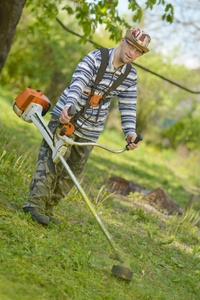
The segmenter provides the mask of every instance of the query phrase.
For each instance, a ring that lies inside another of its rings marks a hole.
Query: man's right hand
[[[59,120],[62,124],[64,124],[69,122],[71,118],[72,117],[68,115],[68,110],[70,106],[66,106],[61,112],[61,114]]]

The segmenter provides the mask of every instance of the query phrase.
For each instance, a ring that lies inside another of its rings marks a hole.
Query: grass
[[[22,206],[28,197],[30,179],[35,169],[38,151],[41,140],[40,134],[33,125],[22,121],[12,111],[13,93],[7,89],[0,88],[1,94],[0,98],[1,104],[0,118],[1,122],[0,133],[1,144],[0,149],[0,299],[4,300],[33,299],[39,300],[58,299],[95,299],[121,300],[144,299],[199,299],[200,274],[199,213],[199,204],[196,200],[190,210],[185,209],[191,194],[199,191],[200,185],[196,157],[182,158],[171,150],[158,149],[151,145],[145,144],[145,137],[139,148],[133,152],[128,152],[118,155],[96,148],[93,152],[87,166],[82,179],[82,183],[84,188],[109,232],[115,241],[124,252],[134,272],[132,281],[128,282],[112,276],[111,271],[112,265],[119,263],[110,258],[111,248],[91,213],[75,188],[61,203],[57,210],[57,215],[61,217],[64,223],[60,225],[51,224],[46,228],[32,221],[29,215],[23,215]],[[132,194],[126,198],[109,194],[101,185],[110,176],[119,176],[142,185],[150,189],[154,189],[161,186],[184,210],[183,217],[174,216],[167,218],[148,212],[143,208],[134,206],[133,201],[141,202],[142,198],[140,194]],[[114,149],[119,149],[125,146],[123,138],[119,133],[111,130],[104,132],[99,141],[104,144]],[[44,119],[48,121],[49,115]]]

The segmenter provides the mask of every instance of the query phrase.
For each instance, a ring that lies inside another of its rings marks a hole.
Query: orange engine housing
[[[51,105],[50,100],[44,95],[42,91],[32,89],[28,88],[26,88],[16,97],[15,102],[20,110],[25,111],[30,104],[31,103],[35,103],[40,104],[43,108],[42,115],[45,115],[49,109]]]

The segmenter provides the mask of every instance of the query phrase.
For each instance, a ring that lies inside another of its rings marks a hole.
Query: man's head
[[[148,46],[151,40],[149,34],[138,28],[132,28],[127,30],[125,35],[121,40],[120,44],[115,53],[114,59],[114,63],[115,67],[118,67],[126,63],[128,63],[132,62],[145,53],[149,52]]]
[[[150,50],[147,48],[151,40],[151,38],[149,34],[138,28],[131,28],[126,31],[125,38],[126,39],[130,42],[132,43],[144,53],[146,53]]]

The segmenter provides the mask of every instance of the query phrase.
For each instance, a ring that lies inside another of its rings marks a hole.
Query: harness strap
[[[126,68],[125,72],[120,75],[114,82],[110,87],[103,95],[102,99],[100,99],[99,106],[98,114],[97,115],[96,122],[97,122],[99,117],[101,108],[103,104],[109,102],[110,100],[111,99],[106,99],[106,97],[109,93],[117,88],[124,80],[128,75],[131,69],[131,65],[129,62],[126,67]]]
[[[113,83],[108,90],[104,93],[103,98],[107,96],[110,92],[116,89],[124,80],[128,75],[131,69],[131,65],[129,62],[126,67],[126,68],[125,72],[120,75]]]
[[[88,99],[84,108],[83,109],[83,113],[82,115],[84,116],[87,110],[90,106],[90,101],[94,94],[95,90],[96,90],[99,83],[102,79],[104,75],[106,70],[109,57],[109,50],[106,48],[100,48],[101,56],[101,64],[98,71],[95,81],[90,94],[88,97]]]
[[[102,79],[105,73],[107,66],[107,65],[109,58],[109,50],[106,48],[100,48],[101,54],[101,64],[96,77],[95,82],[92,88],[91,94],[94,94],[94,92],[96,89],[99,83]]]

